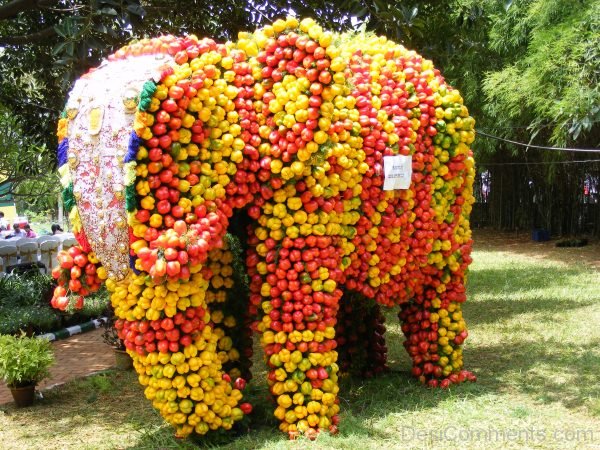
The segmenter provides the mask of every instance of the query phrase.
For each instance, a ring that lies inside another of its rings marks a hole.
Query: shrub
[[[60,327],[61,323],[61,317],[48,306],[31,306],[28,307],[0,308],[0,334],[14,334],[20,330],[24,330],[34,332],[40,332],[49,331]]]
[[[86,297],[85,298],[83,309],[77,310],[70,306],[67,310],[67,312],[88,318],[93,317],[98,317],[107,313],[107,309],[109,305],[109,296],[105,287],[102,287],[96,292]]]
[[[66,314],[54,309],[50,305],[50,300],[54,286],[53,280],[50,276],[34,272],[20,275],[14,274],[8,275],[0,279],[0,334],[14,334],[22,330],[32,333],[41,333],[53,331],[61,327],[76,324],[103,315],[107,308],[109,301],[106,290],[102,290],[87,298],[82,310],[71,309]]]
[[[22,275],[10,274],[0,279],[0,307],[8,307],[40,305],[48,305],[52,294],[54,284],[51,276],[42,274],[38,272],[31,272]]]
[[[0,336],[0,379],[4,380],[6,384],[12,387],[20,387],[35,384],[49,376],[49,368],[54,362],[54,356],[51,344],[48,340],[27,337],[23,334],[19,336],[14,336],[6,335]]]

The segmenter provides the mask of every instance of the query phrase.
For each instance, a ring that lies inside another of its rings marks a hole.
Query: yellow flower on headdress
[[[136,176],[136,163],[135,161],[131,161],[125,164],[124,165],[124,184],[127,186],[131,185],[135,182]]]
[[[66,118],[61,118],[58,122],[57,133],[58,141],[60,142],[67,136],[68,130],[68,123],[70,121]]]
[[[78,209],[77,206],[73,207],[69,214],[69,219],[71,223],[73,232],[75,233],[79,233],[82,229],[82,224]]]
[[[59,178],[60,176],[60,182],[63,188],[67,188],[69,186],[72,181],[69,166],[68,164],[63,164],[62,166],[58,168]]]
[[[144,119],[144,115],[142,113],[138,112],[135,115],[133,127],[138,136],[142,136],[145,130],[146,126]]]

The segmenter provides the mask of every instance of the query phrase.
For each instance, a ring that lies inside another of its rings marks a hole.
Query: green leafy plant
[[[109,303],[108,292],[104,289],[86,298],[83,309],[79,310],[72,308],[68,310],[66,314],[54,309],[50,306],[50,300],[54,286],[53,279],[48,275],[33,272],[25,274],[13,274],[0,278],[0,334],[14,334],[22,330],[30,333],[43,333],[53,331],[61,327],[80,323],[104,315]]]
[[[60,327],[61,323],[61,316],[49,307],[32,306],[29,307],[0,308],[0,334],[12,334],[16,333],[20,330],[35,332],[42,332],[51,331]]]
[[[83,309],[75,309],[73,301],[65,311],[70,314],[75,321],[79,321],[97,317],[103,316],[108,314],[108,308],[110,301],[108,292],[105,286],[102,286],[99,290],[85,297]]]
[[[51,277],[37,272],[33,272],[25,274],[11,274],[0,279],[0,334],[12,334],[24,329],[29,332],[44,331],[51,329],[60,325],[61,319],[60,315],[50,307],[49,300],[52,294],[53,282]]]
[[[19,336],[14,336],[6,335],[0,336],[0,379],[4,380],[9,387],[21,387],[36,384],[45,378],[49,376],[49,368],[55,360],[51,344],[48,340],[27,337],[23,334]]]
[[[11,274],[0,279],[0,307],[33,306],[35,305],[48,304],[52,294],[53,286],[53,281],[51,276],[38,273],[38,271],[21,275],[15,274]]]

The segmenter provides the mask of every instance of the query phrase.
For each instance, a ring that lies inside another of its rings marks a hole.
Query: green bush
[[[11,274],[0,279],[0,334],[14,334],[22,330],[31,333],[41,333],[54,331],[62,327],[77,324],[101,316],[105,313],[109,303],[108,293],[104,288],[85,299],[83,310],[70,309],[65,313],[50,307],[50,301],[55,284],[51,276],[40,274],[35,272],[21,275]]]
[[[98,317],[105,314],[109,305],[109,296],[108,292],[104,286],[100,290],[95,293],[85,297],[84,306],[81,310],[77,311],[78,310],[69,311],[77,314],[83,317],[91,318],[94,317]]]
[[[36,332],[50,331],[61,327],[62,318],[59,314],[49,306],[39,306],[36,305],[28,307],[0,308],[0,334],[13,334],[21,330]]]
[[[49,376],[49,368],[54,362],[54,356],[51,344],[48,340],[34,338],[30,338],[23,335],[17,336],[4,335],[0,337],[0,379],[4,380],[6,384],[12,387],[20,387],[35,384]]]
[[[23,275],[11,274],[0,278],[0,307],[11,307],[41,305],[48,305],[51,298],[54,285],[53,280],[51,276],[42,274],[38,272],[31,272]]]

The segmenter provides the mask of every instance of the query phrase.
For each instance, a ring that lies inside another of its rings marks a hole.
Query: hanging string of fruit
[[[387,363],[387,348],[384,335],[386,330],[385,325],[385,318],[381,310],[380,305],[374,304],[365,319],[367,326],[367,334],[366,338],[367,346],[367,356],[368,354],[367,364],[364,375],[367,379],[381,374],[389,370]]]
[[[59,265],[52,270],[52,276],[57,282],[57,286],[54,291],[51,301],[51,307],[64,311],[71,305],[76,309],[82,309],[84,304],[84,297],[97,291],[107,277],[106,272],[93,252],[87,253],[79,246],[74,246],[67,250],[62,250],[58,253],[57,258]]]

